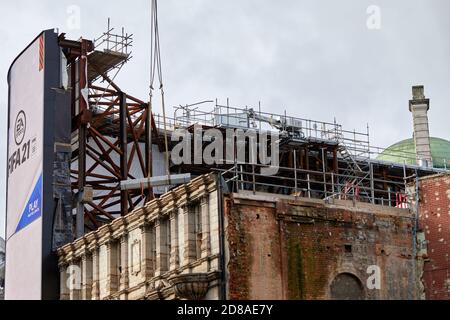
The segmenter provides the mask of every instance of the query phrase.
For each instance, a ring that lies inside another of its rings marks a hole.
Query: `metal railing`
[[[216,169],[227,184],[230,191],[235,192],[243,191],[262,192],[267,192],[300,197],[321,199],[328,201],[333,199],[346,200],[351,200],[385,206],[404,208],[408,208],[405,200],[405,182],[401,181],[385,180],[373,177],[373,175],[363,177],[359,176],[345,175],[335,173],[283,167],[278,167],[279,174],[269,177],[258,173],[263,166],[237,162],[228,169]],[[348,183],[340,183],[344,179],[358,179],[362,182],[360,185]],[[381,189],[376,185],[385,184],[389,185],[388,189]]]
[[[121,34],[115,34],[111,33],[116,29],[110,27],[110,18],[108,18],[108,22],[107,31],[102,34],[98,39],[94,39],[94,46],[96,50],[103,50],[107,52],[111,52],[120,53],[126,55],[132,54],[129,52],[129,48],[132,47],[133,41],[133,34],[125,33],[124,28],[121,29]]]
[[[276,130],[285,135],[308,142],[323,142],[337,145],[340,151],[339,160],[347,163],[348,172],[362,171],[369,175],[368,166],[363,166],[362,170],[358,169],[355,163],[367,163],[371,159],[375,159],[380,155],[391,157],[398,159],[400,165],[416,163],[416,154],[410,151],[386,149],[370,145],[369,127],[366,133],[344,130],[342,126],[336,122],[330,123],[271,113],[262,112],[259,105],[257,111],[250,107],[242,108],[231,107],[227,99],[227,105],[220,105],[217,101],[209,100],[186,106],[174,107],[174,117],[165,117],[166,127],[164,123],[164,118],[159,114],[154,114],[155,123],[158,130],[162,131],[165,127],[169,132],[178,129],[185,129],[195,125],[218,128],[249,129],[264,131]],[[437,163],[444,163],[444,170],[450,170],[450,159],[444,159],[432,158]],[[271,123],[265,122],[257,118],[272,119],[272,124],[276,124],[278,128],[271,127]],[[206,106],[212,107],[213,111],[204,111],[199,108]],[[115,98],[104,96],[105,101],[113,102]],[[103,111],[107,108],[100,105],[99,110]],[[116,115],[112,114],[110,118],[114,119]],[[394,162],[385,159],[384,162]]]
[[[366,133],[344,130],[342,126],[335,121],[333,123],[289,116],[285,112],[282,114],[262,112],[260,103],[257,107],[249,107],[241,108],[231,106],[228,98],[226,105],[219,104],[218,100],[212,101],[206,101],[191,105],[175,107],[174,117],[176,124],[180,127],[188,127],[195,124],[204,126],[215,127],[238,128],[260,130],[277,130],[296,139],[319,141],[326,141],[338,144],[345,144],[351,155],[359,157],[364,156],[368,158],[370,153],[369,132],[368,128]],[[210,111],[205,111],[199,108],[207,106]]]
[[[381,155],[395,158],[395,161],[384,160],[389,162],[416,164],[417,153],[403,150],[395,150],[373,146],[370,142],[370,130],[368,124],[365,132],[347,130],[335,121],[333,123],[288,116],[286,112],[282,114],[262,112],[260,103],[257,107],[249,107],[241,108],[231,106],[228,98],[225,105],[220,104],[217,99],[189,105],[175,107],[174,117],[170,121],[174,128],[186,128],[195,124],[210,127],[219,127],[264,130],[277,130],[290,136],[299,139],[321,142],[337,143],[342,148],[352,157],[349,161],[376,159]],[[450,169],[450,159],[444,159],[433,157],[434,163],[444,163],[444,170]]]

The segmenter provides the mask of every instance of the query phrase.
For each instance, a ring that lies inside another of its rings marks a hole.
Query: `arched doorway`
[[[355,275],[348,273],[341,273],[334,279],[330,287],[331,299],[336,300],[362,300],[365,298],[363,286],[361,282]]]

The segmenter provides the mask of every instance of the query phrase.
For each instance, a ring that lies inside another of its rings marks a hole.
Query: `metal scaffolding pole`
[[[119,93],[120,105],[120,144],[121,148],[120,161],[120,169],[121,177],[122,181],[127,180],[128,176],[128,154],[127,149],[128,143],[127,120],[127,106],[126,102],[127,98],[125,93],[121,92]],[[128,214],[128,190],[121,190],[121,214],[124,216]]]
[[[311,190],[310,179],[310,175],[308,172],[307,176],[307,180],[308,192],[308,198],[311,198]]]
[[[150,103],[145,106],[146,110],[145,127],[145,153],[146,177],[149,178],[152,176],[152,129],[151,131],[152,125],[152,116]],[[153,189],[149,187],[146,191],[146,202],[150,202],[153,198]]]
[[[295,193],[297,196],[298,191],[298,187],[297,172],[297,154],[296,150],[293,151],[294,159],[294,171],[295,187]]]
[[[375,193],[374,180],[374,176],[373,165],[374,164],[370,163],[370,180],[371,196],[371,200],[372,204],[375,204]]]
[[[322,148],[322,167],[323,175],[324,193],[324,198],[328,197],[327,196],[327,188],[326,175],[326,171],[325,152],[325,148]]]

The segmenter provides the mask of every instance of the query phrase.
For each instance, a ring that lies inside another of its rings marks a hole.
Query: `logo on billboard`
[[[22,213],[21,218],[16,228],[16,233],[17,233],[26,227],[39,218],[42,214],[42,174],[38,180]]]
[[[19,145],[23,142],[25,136],[26,130],[26,116],[24,111],[20,111],[16,118],[14,130],[14,135],[16,144]]]
[[[44,38],[42,34],[39,40],[39,71],[42,71],[44,68],[44,62],[45,58],[44,51]]]

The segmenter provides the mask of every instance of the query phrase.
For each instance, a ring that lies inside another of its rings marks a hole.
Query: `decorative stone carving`
[[[205,296],[208,290],[209,286],[209,279],[208,274],[204,273],[193,273],[189,274],[184,274],[173,276],[169,280],[170,284],[172,285],[177,296],[183,299],[192,300],[202,300]]]
[[[188,275],[188,279],[183,280],[185,276],[179,276],[181,280],[175,280],[178,288],[178,295],[168,279],[175,274],[180,274],[193,270],[210,271],[210,261],[214,261],[214,271],[219,267],[218,256],[205,256],[199,261],[201,249],[194,247],[200,241],[196,235],[195,222],[207,217],[184,217],[186,203],[200,203],[206,189],[213,193],[216,188],[216,178],[213,173],[195,179],[190,183],[149,202],[142,208],[136,209],[128,215],[117,219],[108,225],[103,226],[79,239],[58,249],[59,263],[61,267],[61,286],[66,286],[68,265],[74,263],[78,265],[85,254],[92,254],[92,265],[85,269],[85,279],[91,279],[91,300],[108,299],[171,299],[175,298],[202,299],[208,290],[217,287],[216,279],[209,272],[203,276]],[[81,297],[77,290],[70,290],[70,286],[61,291],[61,299],[77,299]],[[189,240],[189,262],[184,261],[185,237]],[[217,290],[213,290],[209,298],[217,298]],[[186,221],[189,232],[186,237],[184,227]],[[89,299],[89,292],[84,296]],[[204,207],[208,207],[203,199]],[[204,234],[197,231],[198,236]]]
[[[135,239],[131,246],[131,257],[132,255],[131,262],[131,268],[132,266],[131,274],[135,276],[139,274],[141,270],[141,242],[142,241]]]

